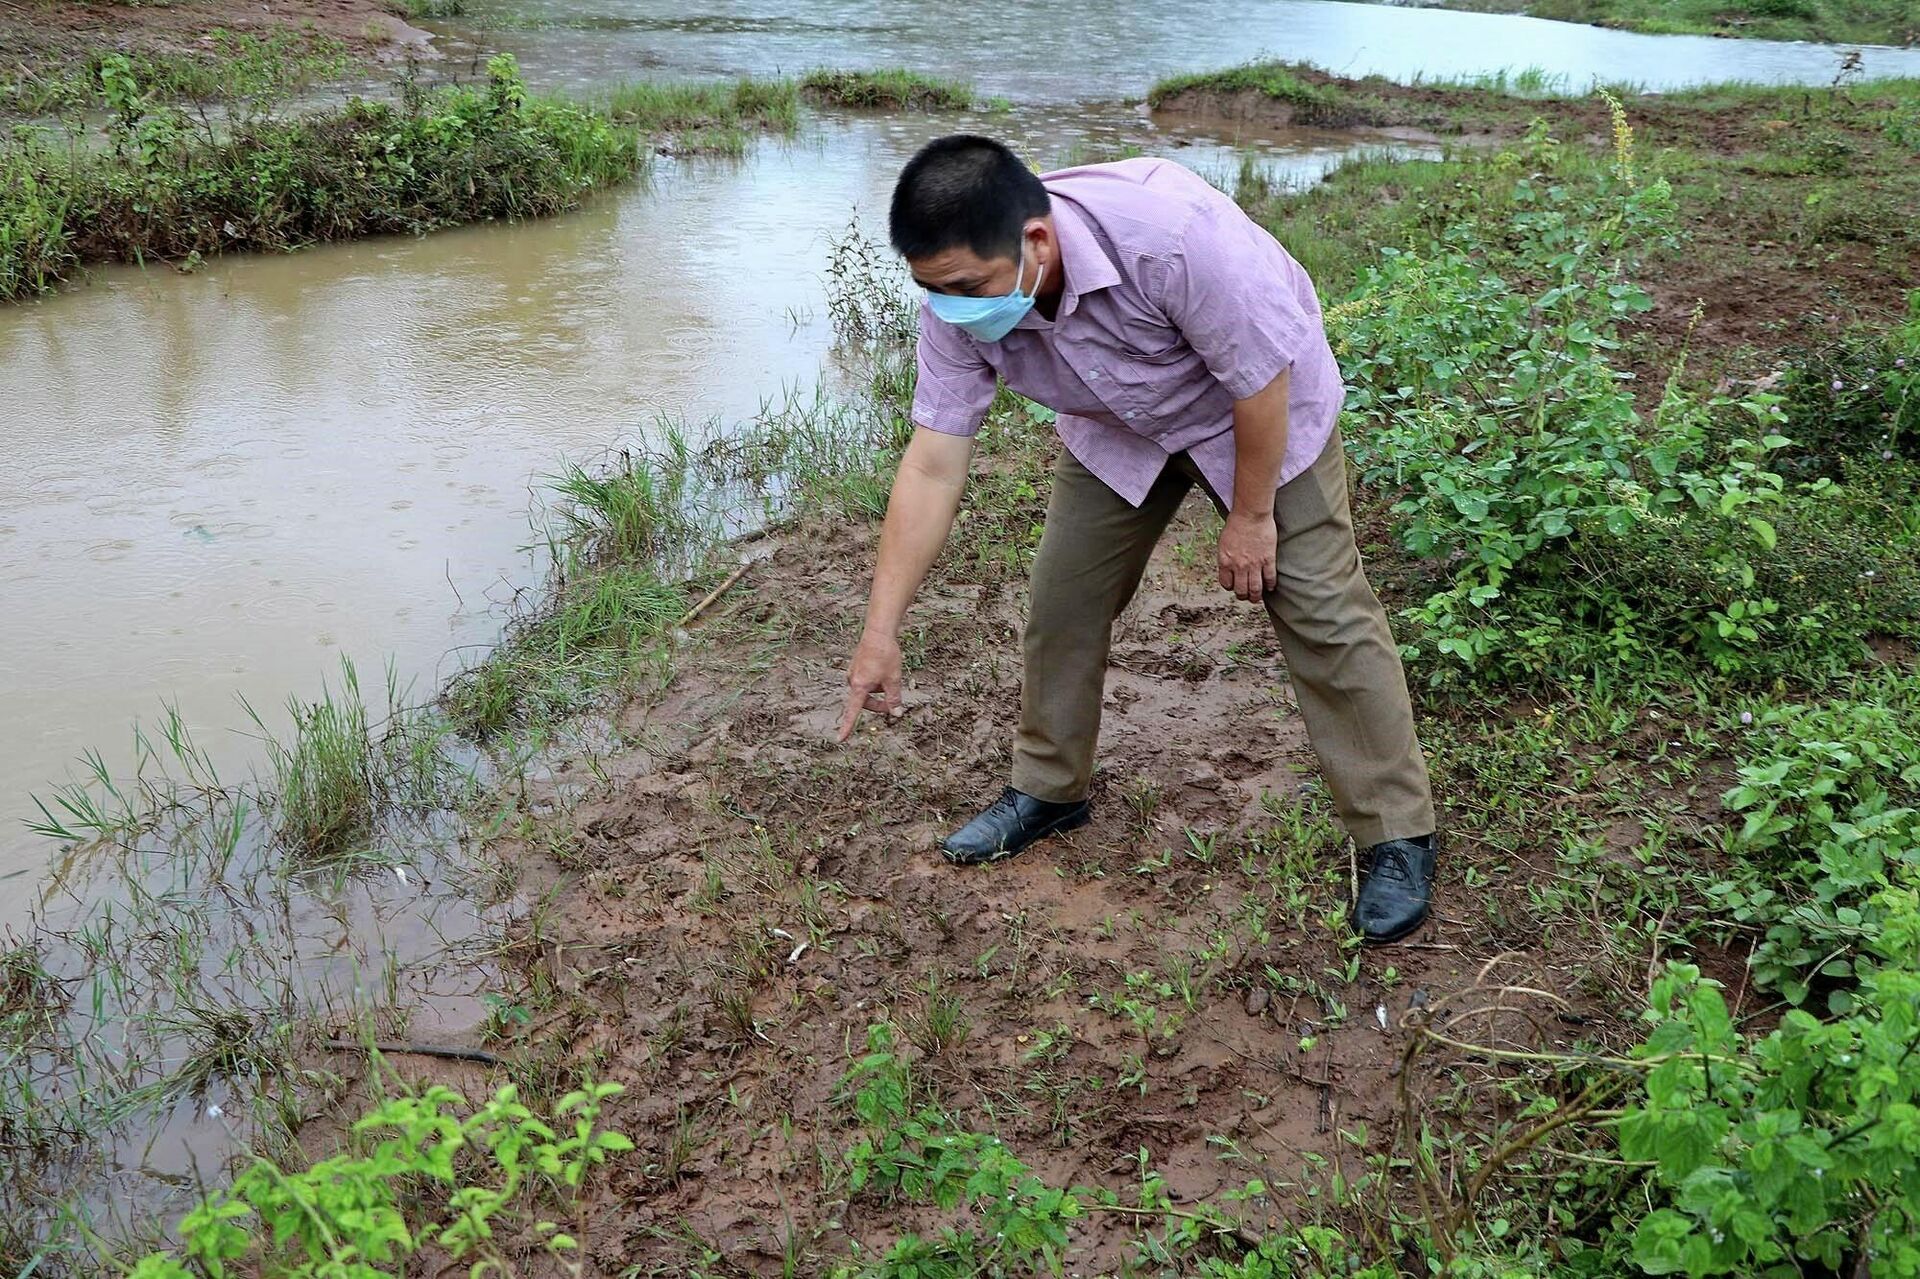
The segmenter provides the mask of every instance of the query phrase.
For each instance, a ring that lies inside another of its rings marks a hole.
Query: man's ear
[[[1023,235],[1029,246],[1034,249],[1045,249],[1044,254],[1036,253],[1036,257],[1043,261],[1045,268],[1050,270],[1052,266],[1058,259],[1058,244],[1051,226],[1047,220],[1039,218],[1029,219],[1023,229]]]

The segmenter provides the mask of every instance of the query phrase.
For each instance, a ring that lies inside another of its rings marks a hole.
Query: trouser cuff
[[[1031,774],[1016,765],[1008,782],[1016,790],[1048,803],[1076,803],[1086,799],[1089,790],[1088,786],[1061,785],[1044,777]]]

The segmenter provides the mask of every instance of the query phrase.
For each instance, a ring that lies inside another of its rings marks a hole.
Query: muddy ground
[[[1488,917],[1525,920],[1524,894],[1553,872],[1544,851],[1454,847],[1442,861],[1437,916],[1408,943],[1359,951],[1342,920],[1351,874],[1348,842],[1331,821],[1266,618],[1212,582],[1213,515],[1196,498],[1164,542],[1116,634],[1093,824],[993,868],[955,869],[935,855],[936,841],[1003,786],[1017,705],[1024,585],[1018,574],[950,562],[937,570],[909,624],[910,712],[895,725],[869,721],[849,746],[834,743],[846,656],[858,632],[877,532],[867,526],[807,526],[762,546],[763,559],[694,631],[669,690],[621,710],[617,730],[631,748],[564,775],[534,805],[548,814],[534,835],[494,850],[525,868],[521,896],[544,899],[514,943],[532,1019],[498,1049],[629,1085],[611,1116],[641,1147],[593,1191],[591,1251],[600,1273],[677,1273],[704,1248],[719,1255],[719,1273],[777,1273],[796,1247],[814,1274],[856,1242],[871,1249],[953,1217],[848,1199],[839,1157],[857,1138],[839,1086],[871,1023],[892,1020],[941,1105],[1007,1141],[1054,1184],[1137,1185],[1143,1157],[1165,1175],[1178,1203],[1215,1198],[1258,1177],[1273,1189],[1244,1210],[1249,1234],[1340,1208],[1326,1188],[1390,1151],[1406,1081],[1418,1106],[1498,1117],[1493,1072],[1423,1061],[1402,1080],[1409,1014],[1428,1017],[1482,977],[1560,993],[1564,1007],[1521,996],[1541,1022],[1489,1014],[1462,1026],[1467,1037],[1562,1047],[1611,1036],[1621,982],[1591,955],[1551,954],[1522,926],[1489,929]],[[1137,1220],[1096,1214],[1077,1234],[1075,1273],[1108,1273],[1130,1254]]]
[[[210,33],[220,29],[262,37],[281,31],[309,31],[341,41],[354,55],[375,62],[434,57],[430,34],[404,21],[393,5],[377,0],[178,0],[169,4],[77,3],[72,0],[0,0],[0,63],[84,55],[104,48],[128,52],[196,53],[211,50]]]

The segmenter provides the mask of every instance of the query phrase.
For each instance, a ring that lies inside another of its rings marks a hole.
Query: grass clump
[[[799,88],[812,99],[835,106],[865,109],[932,111],[939,110],[965,110],[975,106],[976,96],[972,85],[967,82],[933,77],[901,67],[864,71],[813,70],[801,79]]]
[[[501,647],[452,682],[444,698],[454,724],[468,735],[482,740],[517,722],[542,722],[579,709],[639,674],[661,675],[668,669],[672,630],[688,610],[688,592],[682,582],[699,575],[716,537],[700,512],[705,494],[697,460],[683,435],[670,431],[666,448],[656,455],[625,452],[601,469],[571,463],[550,480],[550,490],[561,499],[544,531],[551,587],[540,607],[514,623]]]
[[[1383,103],[1305,64],[1264,61],[1218,72],[1182,75],[1158,81],[1149,92],[1148,104],[1158,110],[1186,95],[1224,95],[1253,93],[1287,106],[1292,123],[1332,128],[1387,124],[1389,115]]]
[[[797,129],[799,93],[791,79],[768,80],[745,78],[732,82],[634,82],[611,90],[603,100],[604,111],[616,122],[662,140],[667,148],[679,154],[743,154],[751,131],[763,130],[789,136]]]
[[[460,16],[466,12],[466,0],[400,0],[392,6],[398,16],[411,20],[438,20]]]
[[[69,213],[74,197],[73,189],[58,178],[60,159],[38,142],[28,139],[0,151],[0,300],[44,292],[68,272],[76,261],[69,224]]]
[[[232,250],[284,250],[312,243],[385,233],[410,233],[482,219],[540,216],[575,206],[593,189],[631,176],[641,163],[635,133],[588,109],[528,95],[510,56],[491,59],[485,87],[406,92],[395,105],[355,100],[343,108],[300,117],[241,122],[228,135],[194,127],[176,110],[154,106],[130,80],[115,90],[117,109],[106,153],[55,146],[43,137],[11,141],[0,153],[0,299],[46,289],[79,262],[186,260]]]
[[[515,624],[504,643],[479,665],[455,678],[444,697],[453,723],[466,735],[482,740],[516,723],[547,722],[584,708],[637,677],[651,672],[661,678],[670,668],[671,631],[688,608],[687,590],[650,567],[613,566],[580,575],[554,594],[541,613]]]
[[[289,743],[267,733],[267,749],[275,783],[275,819],[278,836],[291,848],[320,858],[341,854],[370,829],[382,799],[375,743],[355,669],[350,662],[343,662],[343,681],[338,693],[325,689],[318,701],[307,705],[293,698],[286,704],[294,729]]]

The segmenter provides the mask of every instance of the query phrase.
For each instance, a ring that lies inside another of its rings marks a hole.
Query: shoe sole
[[[1391,934],[1376,934],[1360,933],[1362,944],[1370,946],[1390,945],[1411,936],[1427,923],[1431,916],[1430,905],[1410,924]]]
[[[1057,819],[1035,833],[1017,848],[1009,850],[1001,850],[983,857],[973,858],[958,856],[942,847],[942,854],[950,864],[958,866],[978,866],[989,865],[1018,855],[1042,840],[1051,836],[1077,829],[1090,821],[1090,808],[1083,808],[1078,813]]]

